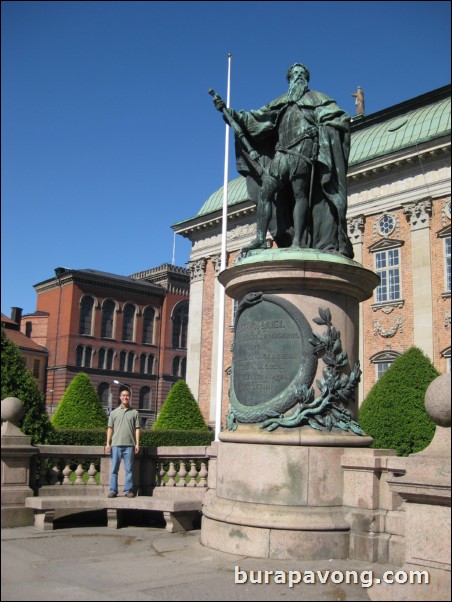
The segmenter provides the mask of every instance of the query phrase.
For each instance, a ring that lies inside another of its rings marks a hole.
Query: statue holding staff
[[[339,253],[352,259],[353,250],[347,235],[346,220],[347,198],[346,178],[350,141],[350,116],[339,108],[335,101],[322,93],[310,90],[308,86],[310,75],[307,67],[298,62],[288,69],[287,77],[289,84],[289,91],[258,110],[236,112],[233,108],[227,108],[223,100],[211,90],[215,108],[222,112],[227,123],[233,127],[235,133],[237,169],[247,180],[248,197],[257,204],[257,236],[243,251],[265,248],[267,229],[279,247],[310,248]]]

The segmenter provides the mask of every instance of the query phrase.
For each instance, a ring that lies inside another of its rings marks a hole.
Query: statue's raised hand
[[[213,95],[213,100],[214,106],[218,111],[223,112],[226,108],[226,104],[222,98],[217,94],[215,92],[213,89],[209,89],[209,94]]]

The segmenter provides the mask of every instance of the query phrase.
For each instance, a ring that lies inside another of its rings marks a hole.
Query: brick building
[[[381,283],[371,299],[360,305],[360,362],[363,373],[358,400],[363,400],[373,385],[395,359],[413,345],[420,347],[431,359],[440,372],[450,371],[450,221],[451,217],[450,178],[450,85],[369,115],[358,115],[352,119],[352,133],[348,175],[348,229],[357,262],[381,275]],[[188,270],[191,276],[187,382],[198,401],[206,419],[213,423],[215,415],[219,283],[217,279],[220,258],[223,188],[212,194],[194,217],[174,225],[173,230],[193,242]],[[230,182],[228,189],[228,207],[227,264],[232,265],[239,250],[255,236],[255,207],[247,196],[244,178],[240,177]],[[223,400],[223,417],[227,409],[228,383],[227,369],[231,364],[231,350],[234,301],[226,298]]]
[[[128,385],[132,393],[132,406],[139,409],[143,424],[152,424],[173,383],[180,378],[185,378],[188,311],[189,276],[185,269],[166,264],[128,277],[89,269],[77,270],[57,268],[53,277],[35,285],[37,296],[37,312],[22,316],[21,331],[48,349],[46,404],[53,413],[71,380],[81,371],[88,374],[105,408],[117,406],[120,384]]]
[[[36,380],[40,392],[44,393],[46,389],[46,373],[48,356],[48,352],[42,342],[33,340],[20,331],[21,318],[22,312],[21,308],[13,307],[11,313],[11,319],[3,314],[1,316],[1,323],[6,337],[18,346],[20,352],[26,367]]]

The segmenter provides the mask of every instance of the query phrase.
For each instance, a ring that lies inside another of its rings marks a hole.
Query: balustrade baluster
[[[190,470],[189,474],[190,480],[188,484],[186,485],[189,487],[195,487],[196,485],[196,478],[198,474],[198,472],[196,468],[196,463],[194,460],[190,460],[191,467]]]
[[[65,466],[62,472],[63,472],[63,485],[71,485],[70,476],[73,471],[70,467],[70,460],[64,460]]]
[[[168,479],[166,486],[170,487],[175,486],[175,477],[177,473],[175,467],[175,462],[170,460],[169,465],[170,463],[169,469],[167,473]]]
[[[196,485],[199,487],[207,487],[207,479],[208,473],[207,466],[205,461],[201,461],[201,468],[199,474],[200,480],[198,484]]]
[[[84,485],[83,478],[84,473],[85,471],[83,467],[81,462],[80,462],[77,467],[75,471],[76,476],[75,485]]]
[[[158,486],[163,486],[165,485],[164,480],[165,472],[164,465],[164,461],[162,460],[158,460],[158,465],[160,466],[159,475],[159,479]]]
[[[95,475],[96,475],[98,471],[97,470],[94,462],[91,462],[88,472],[89,477],[87,485],[96,485]]]
[[[187,474],[186,466],[186,462],[183,458],[180,461],[180,468],[178,473],[179,479],[178,483],[177,481],[177,486],[181,487],[185,487],[186,483],[185,478]]]

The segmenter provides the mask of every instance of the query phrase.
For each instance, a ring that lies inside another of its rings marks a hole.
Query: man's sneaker
[[[131,491],[125,493],[125,497],[132,498],[136,497],[135,496],[135,494]]]
[[[109,495],[108,493],[108,498],[113,498],[117,497],[117,493],[113,491],[110,491]]]

